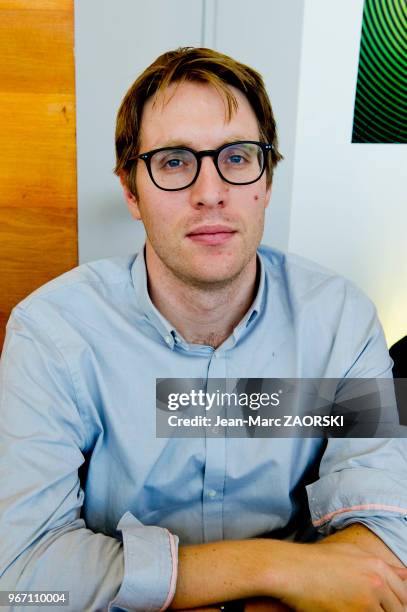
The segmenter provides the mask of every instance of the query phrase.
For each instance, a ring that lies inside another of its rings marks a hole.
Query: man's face
[[[142,220],[147,234],[146,246],[149,269],[171,271],[173,275],[190,285],[207,288],[225,286],[238,276],[253,261],[263,233],[265,211],[271,191],[266,188],[266,173],[257,182],[247,185],[232,185],[220,179],[211,157],[203,157],[199,176],[193,185],[181,191],[163,191],[154,185],[142,160],[138,161],[136,177],[137,197],[129,192],[122,181],[130,212],[134,218]],[[210,84],[188,82],[181,84],[172,84],[154,106],[150,98],[146,103],[142,114],[140,153],[167,146],[187,146],[195,150],[216,149],[226,143],[241,140],[259,140],[259,131],[256,117],[246,97],[235,88],[231,88],[238,101],[238,109],[227,123],[223,98]]]

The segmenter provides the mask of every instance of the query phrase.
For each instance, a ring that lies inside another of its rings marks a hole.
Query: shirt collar
[[[172,324],[162,315],[152,302],[148,292],[147,273],[146,267],[144,245],[143,248],[139,251],[131,268],[131,276],[136,295],[137,303],[141,312],[155,328],[169,348],[173,349],[177,342],[189,351],[190,346],[182,337]],[[265,282],[265,268],[262,256],[258,251],[257,256],[257,260],[259,264],[259,284],[256,296],[250,308],[238,325],[234,329],[231,337],[226,340],[223,346],[227,343],[235,344],[250,327],[264,306]]]
[[[131,272],[132,279],[136,294],[137,303],[141,312],[155,328],[162,337],[167,345],[172,349],[174,348],[175,338],[179,338],[179,335],[171,324],[159,311],[152,302],[148,292],[147,273],[145,258],[144,246],[143,246],[132,265]]]
[[[244,333],[249,330],[250,327],[254,322],[258,315],[262,310],[264,306],[265,288],[265,266],[261,255],[258,251],[257,256],[257,260],[259,267],[259,283],[255,299],[254,300],[248,311],[243,318],[235,328],[232,335],[236,341],[241,338]]]

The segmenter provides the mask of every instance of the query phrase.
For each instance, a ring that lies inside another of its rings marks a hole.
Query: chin
[[[242,271],[242,267],[235,270],[214,270],[213,268],[210,270],[206,270],[190,271],[183,274],[184,279],[189,284],[198,288],[202,288],[215,290],[226,286],[233,282],[239,275]]]

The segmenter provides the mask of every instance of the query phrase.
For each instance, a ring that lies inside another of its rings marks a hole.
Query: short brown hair
[[[116,148],[116,165],[114,171],[117,175],[122,171],[126,171],[128,188],[135,194],[135,167],[134,158],[139,154],[140,134],[142,113],[146,100],[163,92],[170,84],[191,81],[207,83],[213,85],[225,99],[228,121],[237,109],[237,100],[228,86],[233,86],[245,94],[257,118],[260,136],[260,140],[272,144],[274,148],[268,158],[266,173],[268,187],[271,183],[273,170],[283,156],[279,153],[275,119],[262,76],[252,68],[216,51],[206,48],[185,47],[163,53],[140,75],[127,92],[118,111],[115,136]]]

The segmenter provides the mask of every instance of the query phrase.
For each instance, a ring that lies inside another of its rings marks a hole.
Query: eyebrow
[[[192,149],[197,150],[192,142],[187,140],[176,139],[172,139],[163,144],[159,147],[153,147],[156,148],[162,148],[169,147],[180,148],[187,147]],[[216,149],[226,144],[227,144],[239,141],[256,140],[251,138],[250,138],[239,135],[232,135],[223,140],[223,141],[219,146],[214,148]]]

